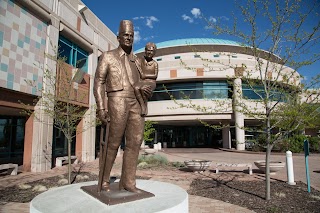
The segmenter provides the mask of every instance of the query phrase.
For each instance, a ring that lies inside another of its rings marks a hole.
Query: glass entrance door
[[[3,163],[16,163],[22,166],[23,162],[24,140],[25,127],[25,123],[26,119],[24,117],[4,116],[0,116],[0,164]]]
[[[55,161],[56,157],[68,156],[68,142],[62,131],[54,127],[53,130],[53,135],[52,154],[52,167],[56,166],[55,165]],[[73,137],[71,144],[71,155],[75,155],[75,151],[76,137]]]
[[[167,126],[157,125],[155,127],[157,131],[158,141],[161,142],[163,147],[171,148],[194,147],[217,147],[217,141],[221,139],[221,130],[215,130],[207,127],[201,126]]]

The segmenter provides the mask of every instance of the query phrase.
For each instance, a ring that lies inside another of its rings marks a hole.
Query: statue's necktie
[[[125,66],[127,73],[128,78],[131,85],[134,85],[133,78],[132,70],[131,69],[129,59],[129,55],[126,55],[125,53]]]

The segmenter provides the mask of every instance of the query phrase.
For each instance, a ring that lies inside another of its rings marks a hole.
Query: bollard
[[[307,185],[308,190],[309,194],[311,192],[310,181],[309,165],[308,163],[309,149],[309,144],[308,140],[304,140],[304,144],[305,158],[306,171]]]
[[[159,150],[159,148],[158,143],[154,143],[154,149]]]
[[[291,151],[287,151],[286,154],[286,158],[287,174],[288,182],[286,182],[290,185],[296,185],[296,183],[294,181],[294,175],[293,166],[292,153]]]
[[[161,142],[158,142],[158,150],[161,150],[162,149],[162,145]]]

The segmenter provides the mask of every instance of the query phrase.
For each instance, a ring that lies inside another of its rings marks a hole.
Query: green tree
[[[215,35],[223,35],[231,37],[240,42],[244,54],[252,56],[253,62],[247,65],[245,61],[239,62],[232,61],[232,53],[220,53],[228,56],[229,60],[214,60],[202,58],[205,70],[209,72],[217,70],[216,65],[220,65],[218,71],[234,69],[234,75],[229,76],[230,83],[233,87],[233,108],[235,113],[240,113],[246,116],[260,121],[260,132],[266,138],[264,144],[259,144],[266,149],[266,184],[265,199],[270,200],[270,163],[271,151],[275,145],[293,133],[306,127],[311,127],[315,125],[320,112],[318,105],[320,92],[319,88],[320,74],[315,76],[306,84],[301,84],[303,77],[297,73],[302,68],[320,60],[319,46],[320,36],[320,2],[315,0],[304,2],[300,0],[248,0],[245,4],[242,0],[236,8],[232,26],[228,23],[218,19],[213,22],[203,17],[207,22],[208,28],[212,29]],[[182,102],[175,100],[179,107],[185,107],[192,108],[200,112],[213,113],[223,112],[231,104],[227,101],[214,100],[213,106],[198,106],[187,97],[187,101]],[[253,100],[243,94],[242,87],[250,89],[257,98]],[[244,125],[235,127],[245,129]],[[193,52],[201,52],[194,48]],[[182,66],[187,66],[182,60]]]
[[[152,126],[157,123],[157,122],[149,120],[147,120],[145,121],[144,136],[144,141],[148,143],[149,142],[151,142],[155,139],[152,136],[156,130],[154,130],[156,129]]]
[[[76,69],[64,62],[66,60],[57,54],[54,56],[45,55],[53,60],[57,70],[52,70],[48,65],[34,64],[43,70],[43,82],[42,87],[38,88],[35,81],[27,81],[27,84],[32,86],[38,90],[40,94],[34,101],[34,109],[28,105],[20,102],[23,106],[23,111],[22,113],[33,117],[40,122],[44,122],[43,116],[48,116],[53,122],[53,126],[64,134],[67,141],[68,163],[68,183],[71,184],[71,173],[72,169],[71,158],[71,146],[74,137],[80,133],[85,131],[89,128],[96,125],[95,114],[94,107],[87,108],[89,99],[89,91],[80,93],[80,90],[76,89],[77,84],[83,80],[84,72],[80,69]],[[81,128],[78,127],[79,122],[83,119],[84,121]]]
[[[315,48],[319,43],[320,38],[319,1],[313,1],[303,2],[299,0],[271,1],[250,0],[244,5],[239,5],[239,11],[235,11],[234,22],[231,27],[220,22],[216,23],[209,23],[216,35],[229,35],[233,36],[242,43],[247,53],[253,56],[255,61],[254,67],[243,63],[240,67],[240,79],[260,98],[253,103],[248,104],[248,100],[240,94],[241,99],[235,103],[237,110],[246,115],[260,120],[262,125],[263,132],[266,136],[265,146],[266,150],[266,192],[265,196],[266,200],[270,200],[270,173],[269,166],[271,151],[274,145],[296,130],[312,125],[312,124],[318,113],[316,105],[312,104],[319,100],[319,90],[308,90],[319,85],[319,75],[315,76],[308,87],[300,83],[301,77],[296,72],[305,66],[310,65],[319,60],[320,54]],[[272,132],[281,130],[272,138]],[[241,91],[234,91],[234,93],[241,93]],[[306,97],[305,102],[303,97]]]

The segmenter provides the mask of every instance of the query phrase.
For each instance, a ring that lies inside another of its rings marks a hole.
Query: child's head
[[[151,42],[148,42],[145,47],[145,55],[147,58],[151,58],[155,55],[156,51],[157,48],[155,44]]]

